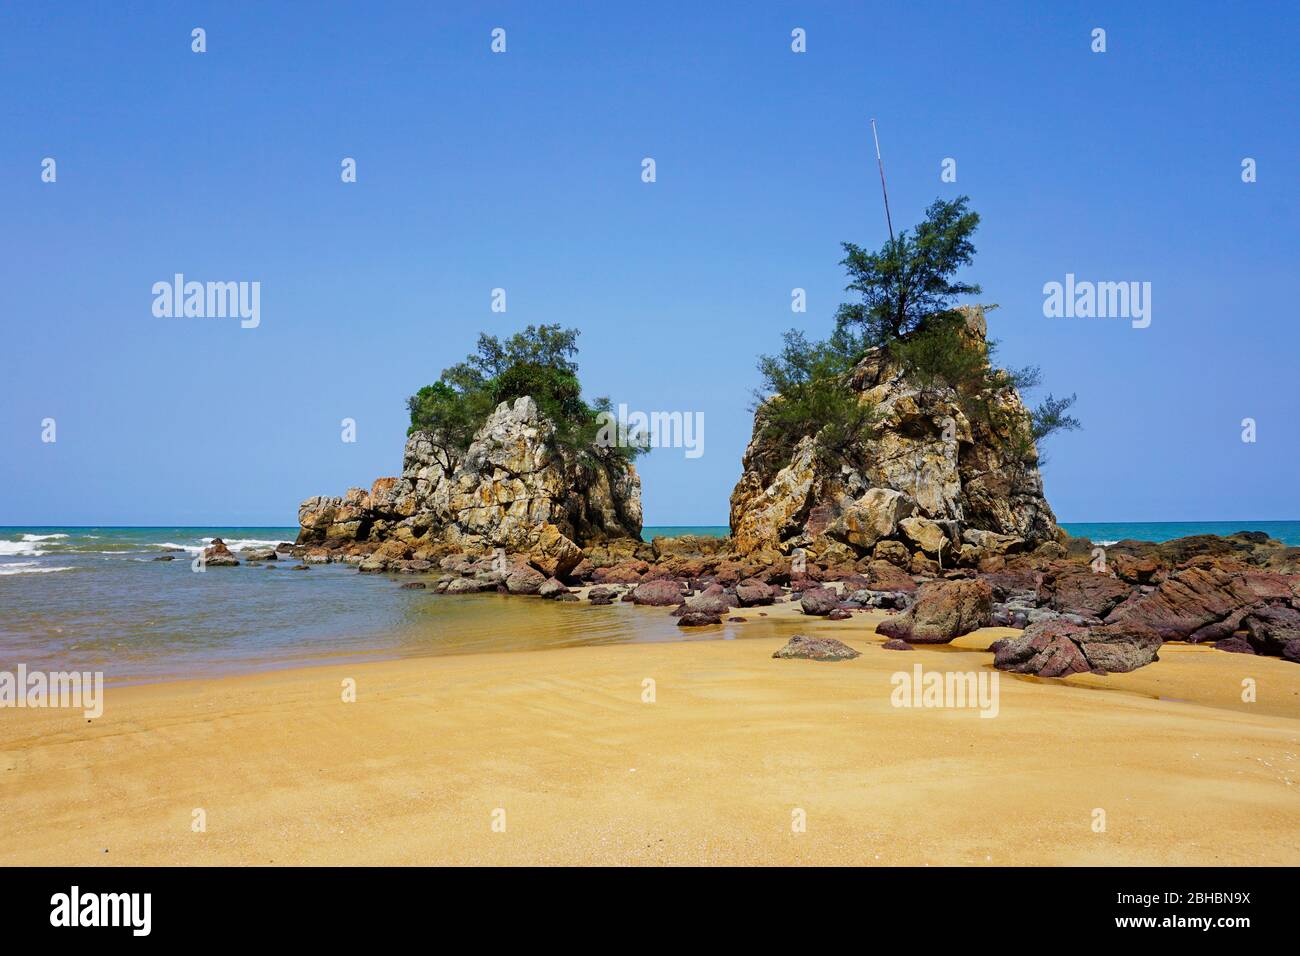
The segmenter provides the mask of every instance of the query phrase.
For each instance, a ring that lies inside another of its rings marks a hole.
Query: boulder
[[[538,595],[545,598],[553,598],[568,592],[567,588],[562,582],[555,578],[548,578],[537,590]]]
[[[828,614],[839,606],[840,600],[838,593],[834,590],[829,588],[814,588],[803,592],[800,602],[804,615],[823,616]]]
[[[721,616],[701,610],[687,610],[678,617],[677,626],[682,627],[694,627],[721,624]]]
[[[781,648],[773,653],[773,658],[782,659],[793,659],[797,658],[821,661],[836,661],[849,660],[860,656],[860,652],[833,638],[814,638],[796,634]]]
[[[829,526],[824,533],[829,537],[863,551],[870,550],[883,539],[895,537],[899,529],[899,522],[912,514],[915,504],[908,495],[890,488],[877,487],[869,490],[857,500],[849,504]]]
[[[474,578],[462,578],[451,580],[443,593],[450,594],[460,594],[479,593],[496,588],[494,584]]]
[[[527,595],[538,594],[541,588],[549,580],[547,576],[527,565],[523,565],[515,568],[507,574],[505,581],[508,592],[512,594],[523,594]]]
[[[907,642],[897,639],[891,639],[886,641],[881,645],[883,649],[906,651],[911,651],[915,649]]]
[[[698,612],[709,615],[718,616],[726,615],[730,611],[731,605],[723,594],[719,593],[710,594],[706,592],[687,599],[684,606],[687,612]]]
[[[771,605],[774,597],[771,586],[761,583],[747,584],[741,583],[735,589],[735,594],[740,606],[746,607]]]
[[[207,567],[236,566],[240,563],[221,538],[214,538],[203,551],[203,565]]]
[[[899,592],[912,592],[918,589],[914,579],[893,562],[881,560],[873,560],[868,565],[866,570],[867,586],[870,590],[876,591]]]
[[[683,590],[680,584],[674,580],[660,580],[639,583],[631,593],[631,602],[641,605],[662,606],[676,605],[682,602]]]
[[[1107,625],[1088,627],[1077,641],[1086,659],[1094,670],[1110,673],[1126,673],[1158,660],[1158,651],[1162,643],[1159,634],[1142,623],[1134,621],[1123,621]]]
[[[1032,625],[1019,637],[996,640],[989,648],[995,653],[994,665],[997,669],[1046,677],[1064,677],[1079,673],[1089,673],[1092,669],[1078,644],[1072,637],[1084,628],[1060,620]]]
[[[969,632],[991,624],[992,602],[992,588],[983,578],[970,580],[936,581],[926,583],[918,590],[915,601],[905,612],[878,625],[877,632],[887,637],[900,639],[913,643],[946,643]]]
[[[1165,640],[1185,640],[1201,631],[1200,639],[1207,639],[1205,627],[1227,621],[1234,612],[1262,602],[1288,603],[1294,594],[1288,577],[1270,572],[1259,571],[1235,562],[1222,562],[1212,559],[1202,563],[1194,563],[1173,573],[1153,590],[1139,594],[1115,607],[1105,618],[1107,624],[1122,620],[1147,624]],[[1228,633],[1213,639],[1227,638]]]
[[[271,548],[247,548],[240,551],[240,556],[247,561],[270,561],[277,560],[277,554],[275,549]]]
[[[1043,574],[1040,586],[1040,596],[1050,608],[1064,614],[1076,614],[1101,620],[1132,593],[1133,587],[1108,574],[1095,572],[1089,567],[1071,564],[1054,564]]]
[[[619,595],[619,591],[612,587],[598,586],[591,589],[588,593],[588,601],[594,605],[609,605],[613,603],[615,599]]]
[[[910,565],[911,553],[905,545],[895,539],[878,542],[872,551],[872,558],[876,561],[888,562],[900,569],[905,569]]]
[[[1159,635],[1149,627],[1137,622],[1086,627],[1060,619],[1031,625],[1020,637],[995,641],[991,647],[995,654],[994,666],[999,669],[1048,677],[1061,677],[1076,673],[1118,673],[1131,671],[1158,660],[1157,652],[1162,642]]]
[[[915,550],[919,551],[927,557],[943,564],[950,564],[953,557],[953,542],[944,526],[932,520],[918,516],[913,516],[900,521],[899,526],[904,538],[912,544]]]
[[[1240,653],[1254,655],[1255,651],[1250,642],[1243,637],[1238,637],[1234,636],[1226,639],[1217,641],[1214,645],[1215,649],[1233,653]]]
[[[1300,638],[1300,612],[1289,606],[1271,606],[1265,605],[1253,610],[1244,618],[1244,625],[1248,641],[1257,654],[1281,656],[1287,644]]]

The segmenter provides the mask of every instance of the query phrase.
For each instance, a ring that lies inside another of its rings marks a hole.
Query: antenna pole
[[[891,246],[894,241],[894,234],[892,228],[892,221],[890,213],[884,172],[875,119],[871,118],[871,123],[875,145],[881,182],[888,228],[891,242]]]

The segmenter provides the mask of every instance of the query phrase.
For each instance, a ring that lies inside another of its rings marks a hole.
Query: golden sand
[[[988,671],[991,657],[978,649],[1007,631],[984,630],[942,648],[886,651],[869,615],[841,623],[789,619],[793,608],[778,608],[762,619],[749,609],[743,637],[399,660],[109,689],[104,716],[92,722],[68,710],[0,710],[0,864],[962,864],[1300,864],[1300,666],[1176,644],[1163,648],[1159,662],[1132,674],[1053,681],[1000,675],[999,716],[985,720],[971,709],[907,709],[891,706],[891,674],[912,669]],[[770,658],[795,628],[838,637],[864,653],[856,660],[834,663]],[[1257,702],[1241,701],[1244,678],[1256,681]],[[356,702],[342,701],[347,679],[356,680]],[[207,832],[194,832],[195,810],[202,810]]]

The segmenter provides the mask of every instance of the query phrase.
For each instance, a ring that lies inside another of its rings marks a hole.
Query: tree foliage
[[[845,459],[875,425],[876,415],[848,385],[849,373],[869,350],[880,349],[921,388],[950,389],[969,419],[985,423],[1017,457],[1030,462],[1037,443],[1057,432],[1081,427],[1077,419],[1067,413],[1075,400],[1049,397],[1031,411],[1028,422],[999,397],[1009,389],[1025,392],[1038,386],[1041,376],[1037,366],[1003,370],[992,362],[998,343],[970,333],[965,315],[954,307],[957,297],[980,293],[979,285],[955,281],[956,272],[972,262],[975,250],[971,238],[980,221],[964,196],[950,201],[936,200],[914,231],[905,230],[875,253],[844,242],[850,291],[859,298],[838,307],[833,335],[825,341],[810,341],[799,331],[786,332],[782,352],[759,357],[764,390],[756,392],[769,434],[786,449],[808,434],[816,436],[819,454]],[[781,399],[766,400],[776,392]]]
[[[529,395],[554,426],[553,442],[584,456],[594,449],[603,413],[609,413],[611,404],[607,397],[596,398],[590,404],[582,399],[576,361],[578,330],[548,324],[529,326],[505,339],[481,333],[475,353],[443,371],[438,381],[423,387],[407,400],[411,423],[408,432],[427,431],[447,461],[467,449],[479,429],[498,404]],[[610,451],[630,459],[645,449],[634,437],[616,443]]]
[[[859,293],[860,301],[842,304],[836,316],[837,329],[856,335],[864,348],[887,345],[920,328],[930,316],[947,312],[958,296],[980,294],[979,285],[952,281],[957,270],[971,262],[975,251],[971,238],[979,223],[979,215],[968,209],[969,197],[963,196],[951,201],[937,200],[927,208],[925,218],[912,233],[906,229],[876,252],[867,251],[852,243],[842,243],[846,255],[842,261],[851,279],[846,291]]]
[[[851,458],[854,449],[866,436],[874,422],[874,408],[848,387],[846,379],[854,364],[854,356],[835,335],[828,341],[809,342],[801,331],[791,330],[784,334],[784,348],[777,354],[760,356],[758,365],[764,385],[754,392],[755,410],[761,409],[763,426],[776,447],[787,453],[804,437],[813,436],[818,456],[829,461]]]

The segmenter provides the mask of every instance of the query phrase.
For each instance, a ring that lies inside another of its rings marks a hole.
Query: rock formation
[[[337,549],[360,542],[379,546],[374,561],[429,560],[452,553],[485,554],[499,548],[525,557],[546,577],[564,576],[581,560],[581,546],[622,538],[639,538],[642,524],[639,479],[633,466],[611,449],[593,447],[581,455],[554,443],[554,428],[529,397],[518,398],[513,404],[502,402],[484,423],[463,455],[428,432],[413,432],[406,444],[401,477],[378,478],[368,491],[354,487],[341,497],[313,496],[300,505],[298,544]]]
[[[744,471],[731,496],[730,522],[735,553],[775,558],[798,549],[825,564],[897,555],[901,547],[914,557],[913,572],[975,564],[981,558],[1024,551],[1061,537],[1053,513],[1044,498],[1035,449],[1017,449],[1011,427],[998,432],[988,421],[968,416],[952,388],[916,384],[878,349],[868,353],[853,370],[849,383],[861,400],[875,405],[880,422],[858,452],[859,466],[827,464],[818,459],[812,437],[803,438],[788,457],[775,447],[765,428],[762,407],[756,413],[754,433],[743,460]],[[1007,387],[981,396],[1007,421],[1027,432],[1030,415],[1014,388]],[[980,307],[963,309],[973,346],[986,349],[986,323]]]

